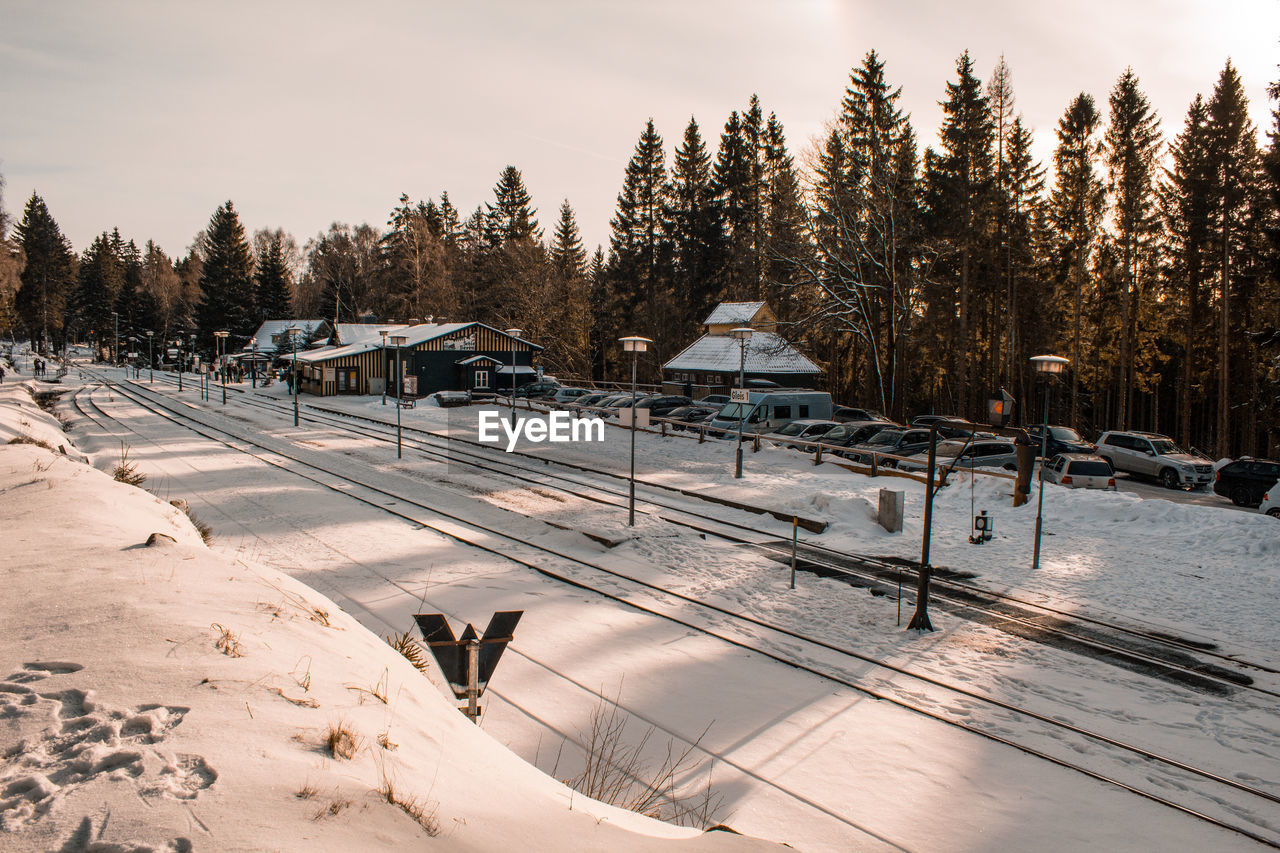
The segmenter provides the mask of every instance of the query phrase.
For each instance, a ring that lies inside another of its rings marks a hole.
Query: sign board
[[[323,368],[323,381],[328,382],[336,382],[336,368]]]
[[[731,389],[730,398],[732,402],[744,403],[749,402],[749,391],[746,389]]]
[[[419,378],[415,375],[409,375],[404,377],[403,382],[403,393],[407,396],[417,396],[418,392],[418,385],[417,380]]]
[[[174,348],[169,348],[165,351],[167,355],[172,357],[178,355],[178,349]]]
[[[650,424],[650,410],[646,408],[644,409],[636,409],[636,426],[639,428],[647,428]]]

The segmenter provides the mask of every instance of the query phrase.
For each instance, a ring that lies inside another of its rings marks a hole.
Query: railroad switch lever
[[[458,699],[467,699],[467,705],[459,709],[476,723],[481,711],[478,701],[489,681],[507,645],[513,638],[514,629],[525,611],[499,611],[494,613],[482,637],[478,636],[473,626],[469,622],[460,636],[456,638],[444,614],[416,614],[414,618],[428,646]]]

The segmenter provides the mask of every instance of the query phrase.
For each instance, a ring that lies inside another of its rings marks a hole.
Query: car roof
[[[1055,456],[1071,461],[1107,461],[1105,458],[1095,454],[1073,453],[1060,453]]]

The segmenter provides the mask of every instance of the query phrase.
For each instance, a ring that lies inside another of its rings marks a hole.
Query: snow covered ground
[[[558,778],[574,775],[593,708],[616,702],[638,726],[652,722],[657,742],[702,740],[691,786],[710,783],[724,797],[721,819],[741,831],[806,849],[1007,850],[1034,844],[1051,850],[1252,849],[1253,844],[1163,807],[702,635],[543,578],[217,445],[102,389],[93,398],[112,419],[93,424],[68,411],[73,437],[101,469],[117,463],[124,443],[158,495],[185,498],[214,530],[213,554],[232,559],[216,576],[252,572],[305,582],[376,634],[408,630],[413,612],[435,611],[482,626],[494,609],[523,609],[527,613],[487,695],[483,731]],[[1208,696],[936,612],[934,634],[906,633],[896,625],[895,601],[805,574],[793,592],[779,564],[671,526],[643,510],[633,537],[613,549],[501,513],[500,506],[622,539],[630,534],[619,509],[525,489],[468,469],[460,457],[448,466],[306,422],[296,431],[286,417],[243,405],[202,403],[188,386],[182,407],[226,428],[262,436],[466,513],[494,513],[531,543],[550,543],[628,574],[792,626],[830,642],[969,684],[974,690],[1163,750],[1273,790],[1279,789],[1276,705],[1251,696]],[[976,584],[1115,620],[1200,640],[1259,663],[1280,663],[1275,603],[1280,582],[1280,527],[1265,516],[1052,487],[1046,492],[1044,549],[1039,573],[1029,571],[1034,505],[1013,510],[1006,481],[958,479],[936,501],[932,562],[975,573]],[[869,479],[786,450],[748,453],[744,480],[732,479],[732,443],[638,435],[637,472],[641,480],[706,490],[831,523],[813,542],[862,553],[919,558],[923,487],[906,479]],[[350,657],[360,671],[322,700],[354,718],[376,704],[382,716],[359,717],[365,736],[416,727],[402,714],[347,688],[399,671],[402,685],[425,683],[392,652],[386,661],[346,647],[358,628],[336,635],[298,611],[288,623],[330,641],[328,658]],[[311,721],[319,714],[264,691],[264,683],[298,699],[295,647],[269,636],[263,643],[290,648],[236,682],[237,695],[261,718],[258,702]],[[610,426],[606,445],[522,446],[520,450],[625,472],[629,435]],[[255,767],[202,741],[186,749],[220,774],[189,806],[198,812],[238,775],[256,779]],[[201,690],[160,679],[179,698],[138,696],[156,665],[143,655],[132,692],[109,697],[119,708],[154,703],[196,709]],[[18,499],[2,506],[6,531],[52,522],[63,536],[66,497],[40,510]],[[421,408],[403,412],[405,424],[474,435],[475,410]],[[233,669],[256,655],[231,660],[213,650],[213,622],[228,627],[235,609],[223,603],[186,627],[205,639],[197,659]],[[62,638],[45,632],[19,651],[0,646],[0,661],[19,677],[26,662],[88,662],[42,648]],[[882,486],[906,491],[907,529],[888,535],[871,517]],[[256,591],[239,603],[246,638],[288,617],[259,616],[258,606],[287,600]],[[198,828],[146,834],[144,821],[107,838],[185,839],[221,850]],[[302,399],[391,421],[396,410],[371,399]],[[919,693],[919,686],[866,666],[848,674],[892,693]],[[980,547],[968,544],[971,505],[996,517],[996,539]],[[436,784],[414,795],[437,801],[442,824],[464,810]],[[58,560],[40,537],[12,560],[19,567]],[[706,506],[784,539],[790,524]],[[496,824],[469,849],[486,849],[489,838],[522,838],[520,826]],[[351,782],[353,765],[320,758],[312,746],[310,759]],[[120,560],[155,559],[135,535]],[[84,674],[46,671],[47,677],[84,691]],[[355,820],[353,806],[299,831]],[[378,786],[372,746],[361,774],[367,788]],[[477,734],[429,683],[446,717]],[[136,585],[115,598],[122,610],[141,606]],[[564,846],[531,844],[528,849],[591,849],[588,834]],[[406,751],[407,734],[395,757],[445,752],[438,744]],[[1245,814],[1251,824],[1280,831],[1273,815]],[[50,621],[42,608],[23,605],[20,616]],[[326,601],[304,587],[288,587],[305,601]],[[922,697],[959,713],[954,697]],[[173,607],[156,604],[151,618],[174,618]],[[68,626],[112,620],[58,616]],[[192,730],[195,710],[167,738]],[[290,733],[262,749],[287,751]],[[156,387],[175,400],[177,391],[158,376]],[[228,726],[242,708],[217,711]],[[1142,780],[1149,769],[1135,760],[1132,778]],[[88,658],[88,635],[76,652]]]

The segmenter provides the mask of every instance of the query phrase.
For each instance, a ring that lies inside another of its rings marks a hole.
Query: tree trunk
[[[1229,454],[1229,406],[1228,379],[1230,311],[1229,234],[1226,206],[1224,202],[1223,228],[1221,250],[1221,307],[1219,366],[1217,445],[1219,459]]]

